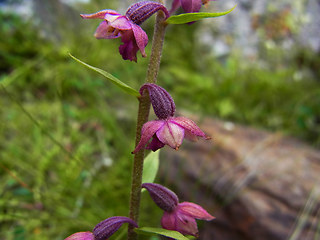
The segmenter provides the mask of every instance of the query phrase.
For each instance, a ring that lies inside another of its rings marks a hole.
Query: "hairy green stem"
[[[150,59],[146,76],[146,82],[151,83],[156,83],[160,65],[162,51],[165,32],[166,24],[164,21],[165,19],[165,14],[161,11],[157,13],[151,52]],[[130,202],[130,210],[129,217],[133,220],[138,223],[140,206],[141,189],[143,169],[144,154],[144,150],[138,151],[138,153],[134,155],[134,160],[132,172],[132,180]],[[141,137],[141,131],[143,124],[147,122],[149,114],[150,108],[150,100],[148,94],[144,92],[143,96],[139,98],[139,105],[137,122],[136,135],[136,146],[139,142]],[[129,225],[128,230],[128,240],[137,240],[137,235],[134,231],[133,226]],[[163,0],[159,2],[163,4]]]

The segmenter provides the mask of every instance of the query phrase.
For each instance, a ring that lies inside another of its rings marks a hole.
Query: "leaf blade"
[[[152,234],[156,234],[172,238],[179,240],[189,240],[189,239],[180,233],[176,231],[168,230],[160,228],[146,227],[140,227],[142,228],[137,228],[134,230],[138,233],[143,234],[148,234],[146,235]]]
[[[154,152],[150,152],[144,161],[144,168],[142,180],[142,183],[153,183],[155,179],[156,175],[158,171],[159,165],[159,154],[160,150]],[[143,190],[145,190],[144,188]]]
[[[169,24],[183,24],[192,22],[203,19],[204,18],[212,18],[222,16],[227,14],[233,11],[237,5],[234,6],[234,7],[224,12],[212,13],[205,12],[187,13],[176,15],[170,17],[165,21]]]
[[[131,95],[136,97],[140,97],[140,93],[139,92],[128,85],[124,83],[120,80],[111,74],[103,70],[92,66],[86,63],[75,57],[69,53],[69,56],[79,63],[92,70],[98,73],[106,78],[111,82],[120,88],[127,93]]]

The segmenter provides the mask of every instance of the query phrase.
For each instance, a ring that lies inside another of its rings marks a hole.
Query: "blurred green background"
[[[38,4],[31,18],[8,11],[2,6],[0,13],[0,80],[2,84],[0,91],[0,139],[0,239],[16,240],[33,239],[63,239],[74,232],[90,230],[95,223],[114,215],[127,215],[128,209],[131,165],[137,103],[131,96],[127,96],[100,76],[78,64],[68,56],[69,52],[78,58],[94,66],[104,69],[136,89],[144,82],[148,58],[144,59],[138,53],[138,63],[123,61],[118,51],[120,40],[97,40],[92,37],[99,20],[81,20],[78,13],[91,13],[104,8],[125,8],[125,2],[94,0],[89,3],[78,3],[71,6],[54,1],[33,1]],[[175,99],[178,110],[186,110],[192,113],[232,121],[297,137],[315,147],[320,147],[320,75],[320,53],[308,47],[296,45],[289,51],[277,44],[283,36],[274,33],[285,31],[295,34],[297,25],[291,24],[292,16],[271,9],[258,17],[254,27],[260,37],[256,59],[246,57],[235,49],[222,56],[216,57],[199,41],[201,24],[168,26],[159,79],[159,84],[165,87]],[[143,197],[142,223],[158,227],[161,214],[145,193]],[[154,17],[142,25],[152,40]],[[231,46],[235,40],[230,38],[226,40]],[[205,21],[215,26],[215,19]],[[146,51],[150,55],[150,41]],[[263,59],[264,65],[259,64],[258,59]],[[213,29],[211,34],[217,34]]]

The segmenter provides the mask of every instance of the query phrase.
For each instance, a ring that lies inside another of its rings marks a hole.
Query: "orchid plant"
[[[145,157],[145,149],[149,149],[156,153],[166,145],[174,149],[178,150],[184,138],[194,141],[199,138],[210,139],[193,121],[185,117],[175,115],[176,107],[172,98],[168,92],[157,84],[157,78],[159,71],[162,51],[166,28],[171,24],[191,24],[204,18],[217,17],[230,13],[234,8],[225,12],[215,13],[199,12],[202,5],[208,4],[210,0],[173,0],[169,11],[164,0],[159,1],[140,1],[130,6],[124,16],[114,10],[107,9],[91,14],[81,14],[82,19],[98,19],[102,20],[95,32],[94,36],[98,39],[110,39],[121,38],[122,44],[119,48],[119,52],[124,60],[137,61],[137,54],[140,50],[142,57],[147,57],[145,49],[148,43],[148,36],[140,26],[145,21],[154,14],[157,14],[155,24],[149,63],[146,75],[146,83],[142,85],[139,92],[107,72],[92,66],[72,56],[78,62],[102,75],[125,92],[137,98],[139,106],[137,117],[136,146],[132,153],[134,154],[133,161],[129,217],[119,216],[110,217],[97,224],[92,231],[78,232],[71,235],[65,240],[106,240],[118,230],[124,223],[128,223],[127,240],[137,240],[139,233],[150,233],[159,234],[174,239],[186,240],[185,235],[191,235],[198,238],[198,231],[196,219],[210,221],[215,218],[199,205],[189,202],[180,203],[176,194],[164,186],[148,181],[154,181],[154,177],[146,180],[143,173],[144,166],[147,171],[154,172],[150,175],[155,176],[158,167],[146,167],[147,161]],[[164,212],[161,222],[162,229],[143,226],[138,226],[139,219],[140,199],[142,188],[146,189],[157,206],[161,208]],[[151,104],[158,119],[148,121]],[[177,15],[174,13],[181,7],[185,13]]]

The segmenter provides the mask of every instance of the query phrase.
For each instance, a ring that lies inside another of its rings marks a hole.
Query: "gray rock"
[[[213,221],[201,223],[200,239],[233,240],[299,240],[315,240],[319,222],[320,200],[320,151],[313,149],[294,139],[285,137],[280,134],[274,134],[263,131],[210,119],[206,119],[201,125],[202,129],[209,135],[213,137],[213,141],[200,140],[196,143],[185,142],[179,151],[174,151],[166,147],[161,153],[161,163],[160,178],[163,183],[175,190],[181,201],[191,201],[201,205],[217,218]]]

